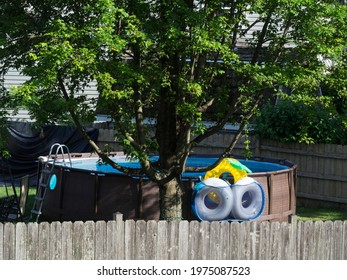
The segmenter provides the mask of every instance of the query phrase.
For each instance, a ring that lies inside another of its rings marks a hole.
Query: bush
[[[268,103],[263,106],[259,114],[255,119],[254,124],[256,134],[262,137],[282,142],[295,142],[311,144],[318,143],[347,144],[347,122],[346,114],[342,115],[338,114],[333,103],[331,98],[327,97],[311,97],[300,95],[283,95],[280,101],[275,105]]]

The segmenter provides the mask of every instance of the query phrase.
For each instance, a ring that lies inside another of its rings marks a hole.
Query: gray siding
[[[22,75],[18,70],[14,69],[10,69],[6,75],[5,74],[4,85],[7,90],[11,90],[15,87],[21,86],[24,82],[30,79],[30,77]],[[12,110],[10,111],[9,112],[8,119],[11,121],[34,121],[29,115],[27,110],[23,109],[20,109],[15,115]],[[98,94],[96,86],[96,82],[93,82],[88,85],[90,86],[86,88],[86,89],[83,94],[87,95],[88,99],[97,98]]]

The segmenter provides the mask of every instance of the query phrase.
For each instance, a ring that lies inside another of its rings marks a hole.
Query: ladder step
[[[31,213],[37,215],[36,220],[37,222],[39,219],[39,217],[42,213],[41,208],[42,210],[45,195],[46,191],[50,184],[50,178],[53,173],[54,167],[56,163],[60,163],[64,165],[64,166],[68,164],[72,167],[71,156],[68,147],[65,145],[56,143],[51,146],[50,152],[47,157],[41,157],[41,161],[43,164],[42,168],[40,172],[40,178],[36,196],[35,197],[35,201]],[[53,154],[55,148],[55,156]],[[66,149],[66,154],[64,150],[64,149]]]

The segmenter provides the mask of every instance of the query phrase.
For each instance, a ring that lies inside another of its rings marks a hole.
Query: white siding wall
[[[14,87],[19,86],[21,86],[25,81],[29,80],[29,77],[27,76],[22,75],[18,70],[14,69],[10,69],[6,75],[5,76],[4,84],[5,88],[9,90]],[[21,110],[18,110],[17,114],[13,114],[13,111],[9,111],[9,120],[14,121],[35,121],[30,118],[30,117],[27,110],[23,109],[19,109]],[[98,94],[96,86],[96,82],[93,82],[88,85],[90,86],[85,89],[84,95],[87,95],[88,99],[94,98],[98,98]]]

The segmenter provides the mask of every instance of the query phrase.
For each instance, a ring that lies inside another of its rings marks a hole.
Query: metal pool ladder
[[[63,144],[56,143],[51,146],[48,157],[44,161],[43,167],[41,168],[39,180],[33,207],[31,211],[31,215],[30,220],[32,220],[36,214],[36,222],[38,222],[39,218],[42,213],[42,209],[47,189],[50,188],[54,188],[56,183],[56,176],[53,172],[56,163],[60,163],[64,166],[69,165],[70,167],[72,166],[71,155],[67,146]],[[61,155],[59,159],[58,155]],[[52,157],[53,153],[55,155]]]

